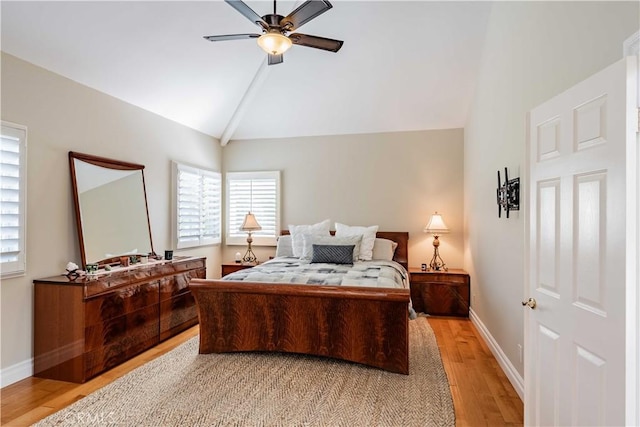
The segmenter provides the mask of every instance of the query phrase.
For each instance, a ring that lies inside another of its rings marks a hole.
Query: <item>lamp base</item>
[[[252,240],[251,234],[250,232],[247,239],[248,247],[248,248],[242,259],[242,264],[245,265],[255,265],[259,262],[257,262],[257,258],[256,256],[252,250],[251,246]]]
[[[258,261],[257,262],[257,258],[251,249],[249,249],[245,254],[241,262],[244,265],[257,265]]]
[[[434,235],[433,245],[434,247],[434,254],[429,264],[429,269],[432,271],[448,271],[448,268],[440,256],[438,248],[440,243],[438,237],[438,235]]]

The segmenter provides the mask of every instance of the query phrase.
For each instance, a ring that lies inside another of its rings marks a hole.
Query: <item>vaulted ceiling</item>
[[[343,49],[335,53],[294,45],[285,55],[283,64],[265,67],[266,55],[253,39],[213,43],[203,39],[204,35],[252,33],[259,29],[223,1],[98,1],[78,2],[48,1],[0,1],[2,50],[36,65],[217,138],[238,139],[383,132],[463,127],[472,97],[491,6],[490,2],[384,1],[350,1],[332,0],[333,8],[300,28],[298,32],[344,40]],[[272,1],[246,1],[260,16],[273,12]],[[285,16],[301,2],[277,2],[278,13]],[[239,104],[243,106],[232,121]]]

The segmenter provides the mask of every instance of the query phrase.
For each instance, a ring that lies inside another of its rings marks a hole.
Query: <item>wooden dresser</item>
[[[191,278],[206,278],[205,258],[186,257],[170,261],[142,264],[129,269],[72,280],[63,275],[35,280],[34,311],[34,376],[66,381],[83,382],[127,360],[135,355],[196,324],[198,320],[194,299],[188,287]]]

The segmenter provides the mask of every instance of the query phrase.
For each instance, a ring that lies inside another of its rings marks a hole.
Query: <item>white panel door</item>
[[[631,99],[627,86],[627,76],[634,63],[626,58],[532,110],[529,115],[528,156],[529,171],[528,244],[528,297],[535,299],[535,307],[525,307],[525,424],[538,426],[561,425],[593,426],[625,425],[625,326],[627,277],[625,273],[626,235],[626,151],[632,124],[627,113]]]

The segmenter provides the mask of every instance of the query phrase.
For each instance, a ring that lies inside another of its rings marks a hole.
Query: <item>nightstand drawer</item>
[[[221,277],[223,277],[234,272],[253,267],[255,265],[244,265],[240,263],[229,263],[225,264],[221,264]]]
[[[412,303],[414,308],[417,312],[423,312],[432,315],[455,316],[468,317],[469,313],[470,297],[470,278],[468,274],[461,270],[450,270],[446,272],[438,272],[424,271],[417,269],[409,269],[410,275],[410,283]]]
[[[452,273],[428,272],[424,272],[420,271],[420,273],[410,272],[411,279],[410,277],[411,282],[422,283],[430,282],[431,283],[450,283],[465,284],[469,282],[469,277],[466,273],[462,274]]]

